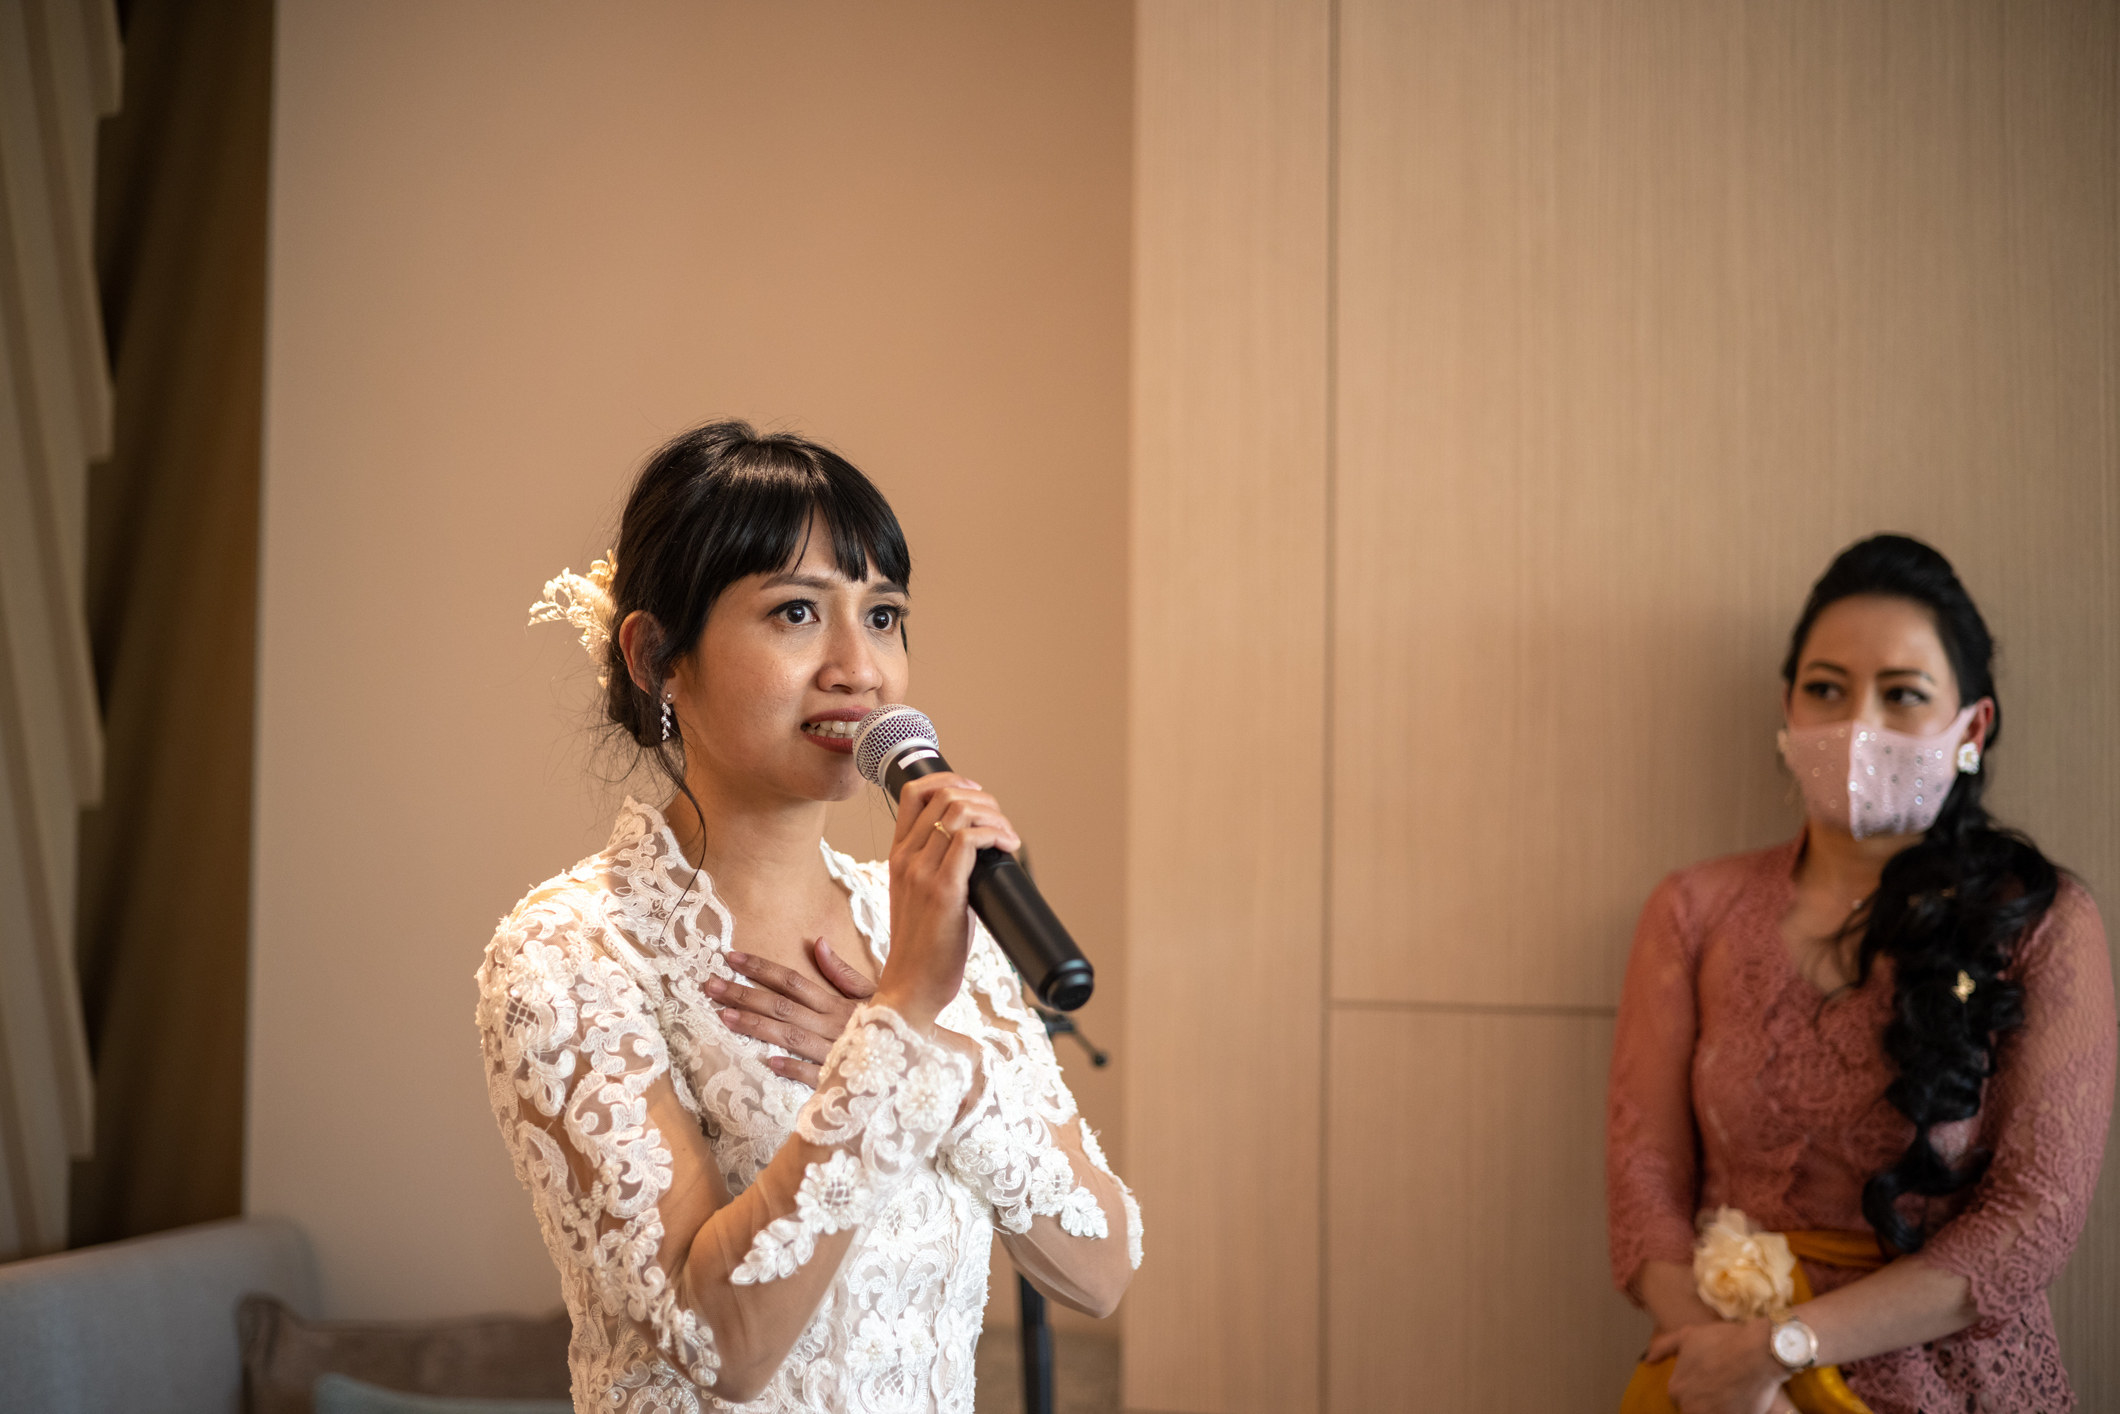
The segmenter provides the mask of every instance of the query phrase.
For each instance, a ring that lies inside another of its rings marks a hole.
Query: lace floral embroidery
[[[1100,1142],[1087,1122],[1081,1124],[1080,1130],[1084,1151],[1094,1166],[1113,1180],[1119,1189],[1126,1219],[1129,1260],[1132,1268],[1138,1270],[1142,1261],[1142,1221],[1138,1203],[1127,1184],[1114,1173],[1103,1153]]]
[[[532,1190],[555,1257],[589,1283],[603,1302],[653,1331],[658,1352],[701,1385],[711,1387],[721,1366],[710,1331],[678,1298],[656,1260],[664,1232],[656,1204],[671,1185],[671,1154],[647,1120],[645,1091],[669,1066],[662,1037],[645,1019],[637,986],[614,960],[563,942],[568,925],[579,921],[556,899],[520,913],[502,931],[513,947],[502,952],[481,1000],[489,1089],[512,1149],[518,1179]],[[576,1174],[554,1130],[588,1163],[589,1173]]]
[[[932,1137],[888,1194],[862,1194],[860,1145],[829,1138],[855,1109],[832,1106],[766,1065],[772,1048],[726,1029],[704,987],[711,978],[734,979],[725,960],[735,929],[710,877],[694,874],[658,811],[628,800],[605,849],[533,891],[498,928],[480,970],[478,1015],[493,1109],[556,1265],[575,1328],[570,1354],[576,1408],[615,1414],[701,1414],[733,1408],[712,1393],[721,1362],[712,1333],[687,1307],[657,1256],[667,1236],[658,1207],[676,1181],[672,1148],[648,1104],[661,1084],[705,1136],[728,1192],[742,1193],[793,1134],[836,1150],[805,1170],[795,1198],[797,1220],[838,1223],[868,1213],[813,1317],[746,1414],[973,1414],[973,1368],[995,1226],[991,1209],[935,1155],[961,1103],[970,1063],[947,1086],[902,1085],[893,1093],[891,1123]],[[981,1073],[1006,1076],[1023,1108],[1056,1128],[1076,1115],[1049,1043],[998,947],[978,932],[964,987],[938,1020],[981,1046]],[[853,918],[879,962],[889,955],[888,872],[823,849],[826,868],[847,889]],[[853,1067],[864,1078],[889,1063],[889,1043],[871,1042]],[[1083,1142],[1094,1168],[1110,1172],[1086,1127]],[[1138,1214],[1128,1198],[1130,1249],[1138,1262]]]
[[[941,1155],[943,1161],[993,1208],[997,1224],[1006,1232],[1027,1232],[1035,1216],[1054,1216],[1072,1236],[1105,1238],[1109,1227],[1102,1207],[1088,1190],[1078,1185],[1068,1158],[1053,1144],[1051,1128],[1021,1101],[1019,1085],[991,1077],[979,1109],[951,1136]]]
[[[1893,1005],[1889,961],[1881,961],[1866,985],[1825,998],[1791,966],[1778,928],[1793,896],[1794,844],[1699,865],[1664,880],[1642,915],[1620,1004],[1608,1101],[1608,1202],[1615,1278],[1624,1288],[1647,1260],[1684,1260],[1675,1241],[1700,1207],[1737,1206],[1774,1229],[1863,1229],[1861,1181],[1903,1152],[1912,1129],[1885,1098],[1893,1073],[1880,1041]],[[1923,1215],[1930,1238],[1917,1259],[1964,1276],[1981,1320],[1957,1335],[1845,1365],[1847,1382],[1877,1414],[1977,1408],[1992,1414],[2060,1414],[2074,1406],[2044,1292],[2064,1264],[2087,1214],[2111,1109],[2115,1060],[2113,996],[2103,928],[2088,893],[2069,880],[2039,928],[2019,945],[2011,967],[2026,987],[2026,1025],[2005,1041],[1976,1119],[1935,1130],[1937,1148],[1952,1161],[1979,1146],[1994,1160],[1974,1189],[1931,1204]],[[1832,1291],[1858,1274],[1806,1263],[1815,1290]]]
[[[760,1230],[730,1280],[740,1285],[789,1277],[814,1254],[817,1238],[864,1225],[904,1178],[932,1152],[972,1084],[967,1059],[923,1039],[891,1009],[871,1003],[856,1010],[828,1057],[819,1090],[797,1117],[796,1131],[819,1146],[847,1145],[826,1160],[808,1164],[796,1195],[796,1214],[775,1220]]]

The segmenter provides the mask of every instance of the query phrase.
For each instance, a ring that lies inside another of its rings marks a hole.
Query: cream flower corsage
[[[1741,1320],[1763,1315],[1777,1320],[1785,1318],[1794,1303],[1794,1256],[1783,1234],[1756,1229],[1741,1210],[1723,1206],[1710,1219],[1704,1215],[1694,1251],[1693,1268],[1697,1291],[1702,1300],[1726,1320]]]
[[[597,666],[599,685],[609,687],[608,657],[605,648],[611,637],[615,607],[611,594],[616,553],[607,551],[607,557],[593,561],[587,576],[574,574],[570,567],[544,585],[544,598],[531,606],[529,624],[566,621],[580,630],[582,645]]]

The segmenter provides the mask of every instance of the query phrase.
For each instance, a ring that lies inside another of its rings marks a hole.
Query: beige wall
[[[615,13],[562,4],[288,2],[280,9],[262,614],[255,970],[247,1202],[252,1211],[293,1215],[316,1239],[332,1313],[398,1316],[552,1304],[558,1288],[485,1103],[472,1023],[472,972],[495,921],[528,887],[601,844],[617,794],[588,768],[589,666],[567,632],[522,627],[544,578],[605,549],[631,471],[662,438],[708,416],[739,415],[831,439],[878,480],[904,520],[915,555],[914,699],[938,720],[952,756],[1000,793],[1031,843],[1045,890],[1099,965],[1100,990],[1083,1023],[1116,1050],[1126,982],[1122,941],[1123,781],[1073,763],[1124,756],[1126,395],[1131,21],[1126,5],[637,4]],[[1111,1072],[1070,1065],[1086,1113],[1118,1143],[1121,1057]],[[847,812],[834,837],[865,844],[875,817]]]
[[[1134,818],[1129,909],[1138,995],[1189,999],[1134,1013],[1129,1116],[1153,1256],[1128,1307],[1128,1403],[1167,1410],[1610,1409],[1644,1325],[1608,1288],[1600,1185],[1601,1099],[1612,1009],[1635,910],[1660,873],[1693,859],[1785,838],[1797,822],[1773,755],[1779,649],[1807,584],[1845,542],[1883,527],[1927,536],[1955,558],[2001,638],[2008,736],[1995,758],[1997,807],[2108,896],[2120,882],[2120,758],[2111,705],[2120,688],[2120,202],[2115,11],[2102,4],[1714,5],[1563,0],[1264,0],[1210,7],[1149,2],[1140,9],[1135,392]],[[2085,1408],[2120,1404],[2120,1182],[2111,1178],[2055,1303]],[[1176,704],[1223,704],[1204,732],[1168,728]]]

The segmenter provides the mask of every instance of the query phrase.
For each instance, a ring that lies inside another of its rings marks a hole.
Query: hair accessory
[[[1952,990],[1954,994],[1961,1003],[1967,1002],[1976,989],[1975,981],[1971,977],[1967,971],[1959,970],[1955,984]]]
[[[597,665],[599,685],[609,687],[609,669],[605,646],[610,642],[615,606],[610,592],[615,574],[615,552],[607,551],[607,557],[594,561],[585,577],[565,568],[559,576],[545,582],[543,598],[531,606],[529,624],[566,621],[580,630],[582,645]]]
[[[1956,769],[1963,774],[1978,774],[1981,764],[1981,755],[1980,748],[1970,740],[1960,745],[1956,757]]]

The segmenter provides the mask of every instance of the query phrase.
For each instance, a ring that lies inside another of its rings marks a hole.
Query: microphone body
[[[1021,864],[1005,851],[990,847],[979,849],[969,880],[969,904],[1043,1005],[1062,1012],[1077,1009],[1089,1000],[1094,988],[1094,971]],[[930,722],[911,708],[881,708],[864,719],[856,735],[857,764],[863,775],[882,787],[895,804],[906,782],[951,769],[939,752]],[[878,726],[895,729],[884,731],[885,742],[871,731]]]

